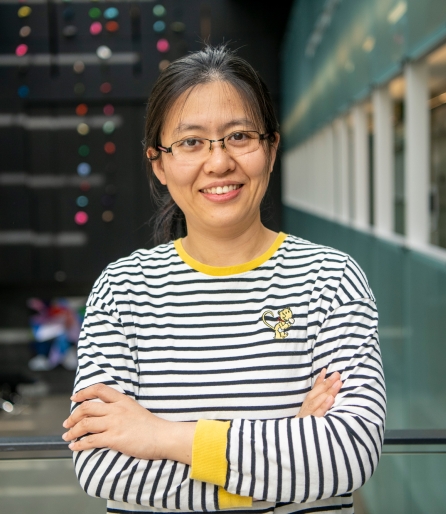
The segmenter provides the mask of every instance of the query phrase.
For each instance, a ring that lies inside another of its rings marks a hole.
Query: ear
[[[274,133],[275,137],[275,141],[272,145],[271,152],[271,163],[269,173],[271,173],[273,169],[276,158],[280,140],[280,134],[277,132]]]
[[[162,154],[156,160],[152,160],[151,163],[152,169],[154,173],[162,185],[166,185],[167,183],[164,170],[162,159]],[[149,159],[154,157],[160,153],[160,151],[158,151],[154,148],[150,147],[147,151],[147,158]]]

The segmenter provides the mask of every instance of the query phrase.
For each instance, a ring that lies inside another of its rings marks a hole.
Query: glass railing
[[[381,461],[375,473],[365,486],[355,493],[355,514],[440,514],[446,511],[446,430],[390,430],[386,432]],[[107,501],[87,496],[78,484],[75,476],[70,452],[59,436],[28,438],[0,438],[0,514],[105,514]]]

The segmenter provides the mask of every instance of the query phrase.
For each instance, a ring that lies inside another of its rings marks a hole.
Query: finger
[[[328,395],[329,393],[334,399],[341,389],[343,384],[340,380],[338,380],[332,385],[328,391]]]
[[[78,441],[74,441],[67,446],[73,451],[82,451],[97,448],[108,448],[109,446],[105,437],[101,434],[92,434]]]
[[[341,379],[341,376],[339,372],[337,371],[333,372],[327,379],[326,377],[325,383],[331,384],[330,385],[330,386],[336,382],[336,381]]]
[[[329,395],[324,401],[319,408],[314,411],[313,416],[318,417],[323,417],[333,405],[335,400],[334,400],[333,396]]]
[[[326,393],[322,393],[315,398],[309,401],[306,399],[297,417],[305,417],[310,415],[314,415],[314,414],[323,404],[326,400],[328,396]]]
[[[308,393],[307,398],[310,400],[320,395],[320,394],[327,393],[334,384],[339,380],[340,376],[339,372],[335,372],[327,379],[317,385],[314,386],[312,390]]]
[[[103,416],[107,414],[109,409],[107,404],[103,403],[93,402],[89,401],[85,401],[77,407],[72,413],[63,423],[63,427],[67,428],[71,428],[82,420],[86,417],[99,417]]]
[[[72,401],[79,403],[84,401],[98,398],[106,403],[111,403],[119,401],[124,395],[111,387],[100,383],[86,388],[74,394],[71,398]]]
[[[326,375],[327,369],[325,368],[323,368],[320,373],[314,384],[314,386],[316,386],[324,382],[325,377]]]
[[[105,418],[100,418],[88,417],[83,419],[73,427],[62,435],[62,438],[66,441],[72,441],[88,434],[102,433],[109,428],[105,422]]]

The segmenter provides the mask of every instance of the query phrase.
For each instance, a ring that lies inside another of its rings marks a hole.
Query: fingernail
[[[63,427],[66,428],[67,428],[67,420],[65,420],[62,424]]]
[[[74,446],[74,443],[70,443],[68,446],[69,449],[72,450]]]

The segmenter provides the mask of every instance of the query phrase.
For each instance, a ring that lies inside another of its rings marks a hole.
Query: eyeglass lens
[[[208,139],[195,137],[187,138],[177,142],[172,145],[172,154],[177,159],[185,161],[194,161],[206,158],[212,150],[212,147],[218,144],[222,146],[231,156],[238,156],[255,151],[260,147],[260,140],[259,133],[252,131],[241,131],[234,132],[224,137],[223,141],[214,141],[212,142]]]

